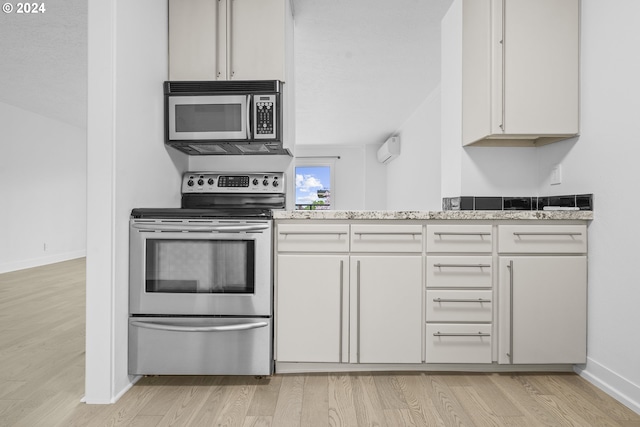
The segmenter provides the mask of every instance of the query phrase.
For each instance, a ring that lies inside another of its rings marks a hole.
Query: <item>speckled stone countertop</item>
[[[299,210],[295,211],[273,211],[273,218],[277,220],[290,219],[298,220],[309,219],[350,220],[593,220],[593,211],[520,211],[516,210],[498,211],[393,211],[372,211],[364,210],[360,211],[320,210],[310,211]]]

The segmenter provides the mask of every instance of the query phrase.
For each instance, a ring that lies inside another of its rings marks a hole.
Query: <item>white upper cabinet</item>
[[[277,80],[286,81],[286,63],[288,38],[292,37],[292,18],[288,0],[169,0],[169,80]]]
[[[462,145],[525,146],[537,146],[569,138],[579,133],[579,42],[580,0],[462,0]]]

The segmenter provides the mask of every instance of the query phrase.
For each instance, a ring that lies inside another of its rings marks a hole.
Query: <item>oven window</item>
[[[174,240],[148,239],[146,247],[146,264],[145,268],[146,286],[146,291],[152,293],[215,293],[248,294],[254,293],[255,281],[255,240]]]
[[[233,131],[237,132],[242,131],[242,106],[239,102],[232,104],[196,104],[176,105],[175,109],[176,119],[176,132],[228,132]]]

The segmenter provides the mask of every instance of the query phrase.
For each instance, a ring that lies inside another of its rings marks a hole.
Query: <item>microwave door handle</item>
[[[247,140],[251,140],[252,139],[251,118],[251,111],[253,106],[252,103],[252,97],[251,95],[247,95],[246,106],[246,124]]]

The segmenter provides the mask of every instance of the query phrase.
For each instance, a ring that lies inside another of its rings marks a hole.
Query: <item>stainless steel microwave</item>
[[[283,146],[282,82],[275,80],[261,81],[170,81],[164,83],[165,107],[165,143],[189,155],[254,154],[291,154],[287,148]]]

